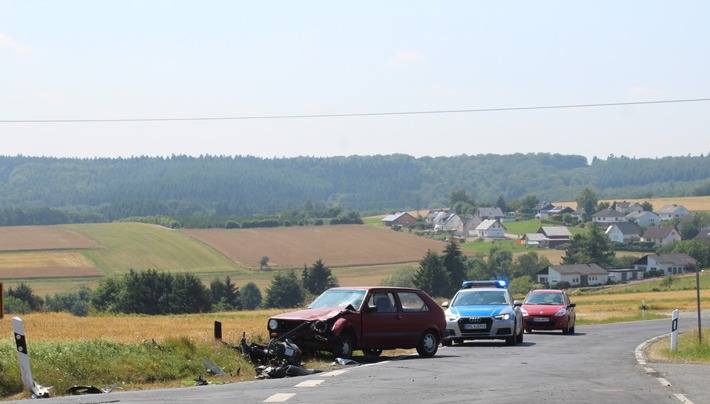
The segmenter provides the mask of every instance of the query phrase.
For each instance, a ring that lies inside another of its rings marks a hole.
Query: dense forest
[[[40,212],[57,217],[56,222],[109,221],[132,216],[152,216],[186,217],[203,215],[234,216],[238,217],[271,214],[301,207],[307,202],[322,211],[334,206],[367,214],[383,213],[397,210],[437,208],[449,205],[452,191],[464,190],[480,204],[492,204],[501,198],[512,201],[532,194],[542,201],[574,201],[584,188],[591,188],[602,198],[641,198],[704,195],[710,195],[710,156],[643,159],[610,156],[606,159],[594,159],[590,164],[584,156],[537,153],[526,154],[457,156],[416,158],[408,155],[387,155],[334,157],[260,158],[248,156],[188,156],[79,159],[46,157],[0,156],[0,217],[31,215]],[[1,224],[19,224],[16,218]]]

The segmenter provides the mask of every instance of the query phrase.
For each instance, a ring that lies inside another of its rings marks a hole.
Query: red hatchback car
[[[444,312],[430,296],[418,289],[390,287],[339,287],[327,290],[311,303],[306,309],[277,315],[269,319],[267,327],[271,338],[277,340],[289,339],[305,352],[330,351],[337,357],[350,358],[354,350],[362,350],[365,355],[376,356],[380,355],[384,349],[415,348],[421,357],[433,357],[446,330],[446,323]]]
[[[521,309],[523,316],[523,326],[526,332],[530,333],[533,330],[562,330],[562,334],[573,334],[575,330],[576,317],[575,310],[575,304],[570,302],[569,298],[564,290],[548,289],[537,289],[529,292],[524,301]]]

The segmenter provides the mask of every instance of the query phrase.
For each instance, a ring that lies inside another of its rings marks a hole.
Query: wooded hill
[[[595,190],[601,198],[632,199],[671,196],[693,196],[710,195],[710,156],[643,159],[611,156],[604,160],[595,158],[590,165],[582,155],[521,154],[415,158],[407,155],[386,155],[319,158],[315,157],[280,158],[267,159],[248,156],[190,156],[79,159],[46,157],[0,156],[0,208],[67,208],[85,215],[98,214],[109,220],[132,216],[163,215],[175,217],[209,214],[242,216],[277,213],[284,210],[300,208],[309,200],[317,209],[339,204],[343,209],[375,214],[398,210],[437,208],[449,205],[452,192],[463,189],[480,204],[493,204],[501,197],[508,202],[531,194],[543,201],[574,201],[585,187]]]

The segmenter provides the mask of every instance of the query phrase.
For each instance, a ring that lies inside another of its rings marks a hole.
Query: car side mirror
[[[445,308],[448,308],[449,306],[449,302],[447,301],[444,302],[440,305]]]
[[[571,303],[567,306],[571,308],[576,307],[576,304],[575,303]]]

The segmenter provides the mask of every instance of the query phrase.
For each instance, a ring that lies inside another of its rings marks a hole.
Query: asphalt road
[[[669,319],[640,322],[587,326],[577,326],[577,334],[566,336],[558,332],[525,334],[525,343],[512,347],[507,346],[501,341],[479,342],[440,348],[435,358],[423,359],[417,356],[391,357],[384,356],[376,363],[346,366],[324,373],[298,377],[195,387],[50,398],[47,403],[206,403],[227,402],[250,403],[274,402],[297,403],[449,403],[458,401],[496,403],[673,403],[710,403],[709,365],[684,365],[647,363],[637,352],[639,344],[672,331]],[[679,331],[697,328],[697,316],[693,313],[681,314]],[[710,324],[710,318],[703,317],[703,324]]]

